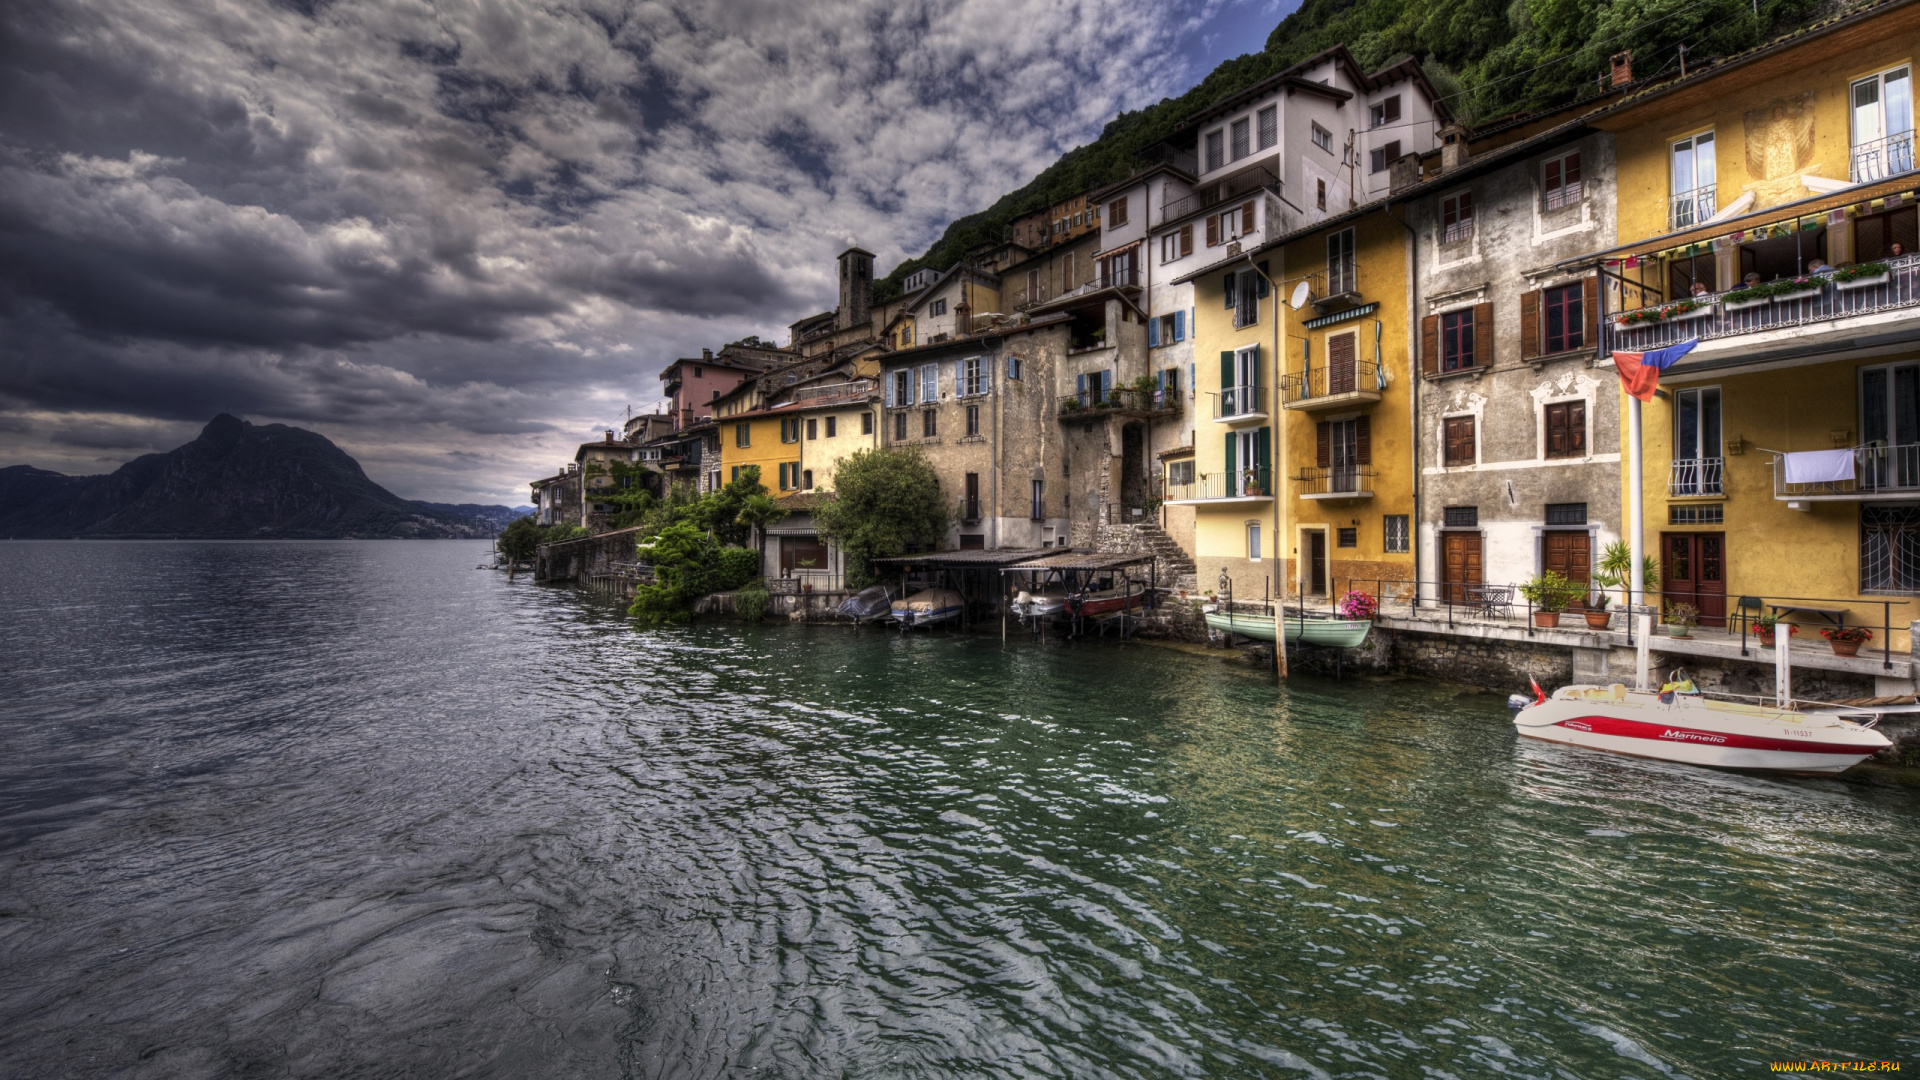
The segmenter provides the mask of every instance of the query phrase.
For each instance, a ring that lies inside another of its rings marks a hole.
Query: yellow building
[[[1603,270],[1603,351],[1643,351],[1693,339],[1694,350],[1661,375],[1659,395],[1643,408],[1644,539],[1659,561],[1661,602],[1693,604],[1707,625],[1772,608],[1794,609],[1803,639],[1838,621],[1871,626],[1880,643],[1883,620],[1892,622],[1892,646],[1904,651],[1920,585],[1920,268],[1916,260],[1913,58],[1920,47],[1920,4],[1875,5],[1647,90],[1593,115],[1588,123],[1614,136],[1617,165],[1617,247],[1584,258]],[[1623,469],[1622,510],[1630,509],[1630,485]]]
[[[1380,581],[1405,582],[1415,577],[1408,541],[1414,491],[1407,298],[1410,233],[1379,204],[1370,204],[1201,271],[1194,276],[1195,350],[1199,365],[1193,477],[1168,475],[1168,503],[1194,506],[1196,561],[1201,589],[1216,589],[1223,570],[1231,579],[1233,596],[1242,600],[1277,593],[1324,597],[1358,587],[1377,593]]]

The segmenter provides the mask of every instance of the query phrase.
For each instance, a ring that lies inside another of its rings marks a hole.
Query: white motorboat
[[[1012,600],[1012,610],[1023,623],[1038,619],[1049,618],[1065,610],[1068,596],[1063,588],[1056,586],[1036,592],[1021,589]]]
[[[1870,710],[1807,711],[1710,699],[1696,692],[1636,691],[1617,683],[1609,686],[1575,685],[1561,687],[1550,698],[1541,693],[1514,717],[1520,736],[1648,758],[1727,769],[1826,775],[1840,773],[1891,744],[1873,725],[1879,718]]]
[[[963,613],[964,598],[954,590],[937,588],[924,590],[891,603],[891,616],[903,627],[924,626],[957,618]]]

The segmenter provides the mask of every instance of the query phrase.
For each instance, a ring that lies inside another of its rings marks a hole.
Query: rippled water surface
[[[1841,783],[1743,778],[1517,742],[1499,697],[1404,681],[1300,682],[1282,692],[1246,665],[1147,645],[1004,646],[995,638],[718,625],[644,634],[585,597],[479,571],[484,543],[0,544],[0,1076],[984,1077],[1357,1076],[1713,1077],[1764,1074],[1767,1059],[1861,1057],[1920,1063],[1920,796]]]

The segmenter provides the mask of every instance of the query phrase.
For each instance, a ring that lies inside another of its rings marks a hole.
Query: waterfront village
[[[729,540],[779,616],[828,619],[863,585],[950,590],[967,624],[1026,633],[1050,586],[1120,596],[1119,605],[1062,614],[1062,633],[1133,632],[1222,641],[1202,612],[1361,611],[1373,630],[1344,661],[1512,688],[1528,679],[1608,683],[1634,671],[1633,630],[1622,612],[1637,489],[1658,665],[1732,691],[1770,692],[1776,647],[1790,649],[1796,693],[1852,700],[1913,695],[1920,591],[1920,234],[1910,58],[1920,51],[1920,3],[1868,4],[1742,54],[1679,68],[1619,53],[1579,103],[1465,127],[1413,59],[1368,72],[1336,46],[1192,114],[1118,181],[1059,200],[943,270],[919,269],[893,297],[876,297],[873,254],[854,246],[838,255],[838,304],[792,324],[784,345],[751,338],[666,363],[663,408],[600,433],[531,490],[544,542],[534,572],[632,597],[651,580],[659,530],[634,508],[734,494],[760,508]],[[887,453],[908,456],[936,480],[945,535],[858,561],[819,523],[835,504],[842,465]],[[1690,341],[1643,408],[1641,475],[1627,475],[1628,403],[1615,358]]]

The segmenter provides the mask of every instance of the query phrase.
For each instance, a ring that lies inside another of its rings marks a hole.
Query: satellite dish
[[[1297,284],[1290,298],[1290,305],[1293,310],[1298,310],[1307,303],[1310,296],[1310,287],[1308,282],[1304,280]]]

